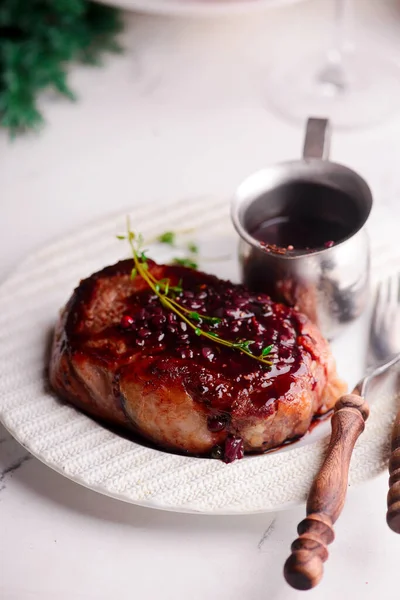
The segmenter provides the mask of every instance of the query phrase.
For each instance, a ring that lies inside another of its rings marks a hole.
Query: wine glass
[[[271,74],[268,84],[268,103],[283,116],[292,120],[304,122],[308,116],[312,116],[329,118],[336,128],[352,128],[367,127],[385,119],[400,108],[400,68],[389,59],[365,48],[357,47],[348,34],[352,26],[353,4],[352,0],[334,0],[335,16],[333,47],[324,55],[309,55],[299,63],[290,65],[287,69],[281,67]]]

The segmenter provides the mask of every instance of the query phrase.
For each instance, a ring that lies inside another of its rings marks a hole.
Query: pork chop
[[[194,455],[222,457],[228,462],[247,453],[262,452],[306,433],[313,418],[331,409],[337,398],[345,392],[346,386],[337,376],[335,363],[328,344],[314,324],[299,312],[282,304],[274,303],[267,295],[251,293],[244,287],[186,267],[160,265],[148,260],[149,271],[157,280],[168,278],[171,287],[181,282],[183,291],[176,294],[176,301],[188,310],[216,318],[202,323],[201,328],[232,342],[245,339],[252,342],[247,346],[253,355],[260,356],[263,349],[273,345],[267,357],[272,362],[269,366],[233,348],[222,345],[199,334],[163,304],[139,274],[131,280],[132,260],[125,260],[94,274],[80,283],[62,312],[55,334],[50,367],[50,381],[57,393],[88,414],[107,422],[137,433],[161,448]]]

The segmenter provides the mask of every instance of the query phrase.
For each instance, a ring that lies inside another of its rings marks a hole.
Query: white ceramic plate
[[[296,3],[304,0],[101,0],[104,4],[113,5],[129,10],[135,10],[140,12],[164,15],[202,17],[208,17],[238,14],[243,14]]]
[[[41,461],[65,476],[96,491],[121,500],[149,507],[186,512],[221,514],[248,513],[283,509],[304,501],[311,482],[323,455],[329,431],[329,423],[322,424],[299,442],[274,453],[246,458],[229,465],[213,460],[178,456],[146,447],[118,436],[55,397],[48,386],[46,376],[49,342],[58,311],[66,301],[80,278],[127,255],[125,243],[115,240],[115,234],[124,230],[125,214],[88,227],[35,253],[0,287],[0,419],[15,438]],[[179,228],[196,228],[192,236],[199,240],[205,258],[201,267],[227,278],[238,279],[235,236],[229,222],[227,200],[214,202],[206,197],[172,205],[167,211],[152,208],[136,210],[131,216],[134,228],[143,232],[147,239],[162,231]],[[371,416],[354,452],[350,473],[350,484],[363,481],[379,473],[386,466],[390,428],[394,412],[394,398],[381,392],[378,398],[368,398],[372,405]],[[366,334],[365,322],[359,320],[334,347],[340,373],[352,385],[362,373]],[[160,261],[170,258],[168,249],[157,247],[150,254]],[[378,260],[374,268],[383,269]]]

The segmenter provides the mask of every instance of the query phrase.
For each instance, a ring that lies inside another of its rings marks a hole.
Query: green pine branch
[[[37,103],[38,93],[47,88],[51,88],[71,99],[76,98],[67,81],[67,64],[72,61],[80,61],[90,64],[99,64],[100,55],[105,51],[114,52],[121,51],[115,38],[122,28],[120,14],[115,9],[83,0],[7,0],[1,0],[0,5],[0,125],[8,129],[12,135],[30,129],[36,128],[42,124],[43,117],[38,108]]]

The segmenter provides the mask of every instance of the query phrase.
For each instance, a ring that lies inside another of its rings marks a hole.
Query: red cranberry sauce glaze
[[[256,355],[261,354],[263,348],[272,344],[272,353],[267,357],[273,364],[269,367],[235,349],[223,346],[195,333],[193,329],[167,308],[162,306],[158,297],[138,275],[133,283],[125,282],[126,292],[123,306],[119,308],[117,321],[96,335],[87,331],[81,333],[79,307],[93,292],[93,286],[100,277],[129,275],[133,261],[123,261],[96,274],[88,285],[84,280],[75,293],[75,310],[71,311],[68,336],[75,349],[97,335],[108,340],[106,344],[93,345],[89,350],[103,361],[112,361],[118,346],[118,358],[122,358],[121,351],[129,357],[137,351],[146,356],[159,356],[161,369],[164,351],[177,358],[175,368],[185,372],[184,383],[187,390],[200,402],[204,402],[210,411],[209,427],[212,432],[225,428],[225,414],[240,410],[239,398],[250,395],[255,414],[267,415],[274,411],[273,401],[286,393],[304,365],[303,356],[312,354],[313,343],[300,333],[304,317],[289,307],[273,303],[267,295],[253,294],[243,287],[185,267],[159,266],[149,260],[149,268],[155,277],[168,277],[172,287],[182,280],[183,291],[175,297],[178,303],[189,310],[221,319],[220,323],[208,324],[205,320],[201,324],[201,329],[219,334],[220,338],[234,342],[241,340],[254,340],[249,349]],[[199,368],[185,369],[185,365],[193,361]]]

